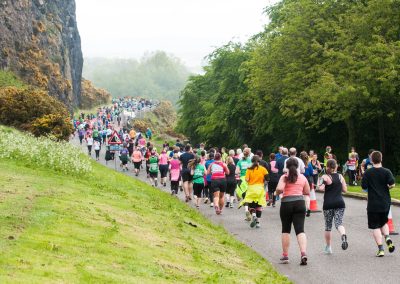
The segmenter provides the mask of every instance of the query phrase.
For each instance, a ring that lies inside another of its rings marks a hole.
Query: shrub
[[[0,137],[0,158],[24,162],[27,166],[36,167],[49,168],[55,171],[73,175],[77,175],[86,174],[92,172],[92,166],[90,160],[77,148],[65,141],[56,142],[47,137],[41,137],[37,138],[30,134],[24,133],[2,126],[0,126],[0,131],[2,134]]]
[[[134,119],[133,122],[133,127],[137,130],[143,133],[146,132],[147,128],[151,126],[150,125],[148,122],[138,119]]]
[[[3,124],[12,126],[24,130],[28,130],[32,132],[36,135],[53,135],[60,139],[68,139],[73,130],[68,124],[69,113],[64,105],[56,99],[47,95],[48,94],[44,91],[28,88],[21,89],[14,87],[8,87],[4,88],[0,88],[0,123]],[[49,122],[50,115],[53,115],[53,118],[57,121]],[[38,126],[38,130],[34,128]]]
[[[109,103],[111,100],[111,94],[105,90],[97,88],[93,85],[91,81],[84,79],[82,79],[81,98],[81,107],[84,109],[90,109],[96,106]]]

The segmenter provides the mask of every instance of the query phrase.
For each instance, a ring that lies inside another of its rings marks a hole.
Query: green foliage
[[[0,132],[2,133],[0,136],[0,158],[20,162],[35,169],[39,167],[47,169],[51,169],[54,171],[69,175],[79,175],[91,173],[92,169],[91,163],[86,159],[87,158],[68,142],[60,142],[56,143],[52,139],[45,137],[36,138],[29,134],[25,134],[10,128],[0,126]],[[54,120],[51,116],[49,119]],[[40,127],[35,127],[36,129]]]
[[[13,87],[22,88],[27,86],[20,80],[20,79],[15,76],[15,74],[9,71],[0,70],[0,88],[7,87]]]
[[[12,126],[24,130],[32,131],[36,136],[47,135],[51,135],[60,140],[68,140],[73,131],[72,125],[69,119],[69,114],[64,104],[54,98],[49,96],[45,91],[29,88],[20,89],[15,87],[8,87],[4,88],[0,88],[0,124]]]
[[[350,146],[356,146],[362,156],[371,148],[379,149],[386,153],[386,163],[395,171],[400,171],[400,132],[397,126],[400,120],[400,39],[400,0],[344,1],[284,0],[266,9],[271,21],[265,30],[250,40],[240,53],[235,52],[234,43],[218,49],[212,54],[204,75],[191,77],[181,95],[181,105],[178,129],[192,138],[194,143],[204,140],[208,143],[233,147],[246,142],[254,147],[272,150],[281,144],[320,151],[327,145],[333,146],[335,153],[343,161],[346,157]]]
[[[92,81],[96,86],[106,89],[115,97],[123,97],[127,96],[142,97],[161,100],[168,100],[175,104],[178,99],[179,93],[184,86],[190,74],[188,70],[179,59],[168,55],[164,52],[159,51],[148,55],[144,57],[139,61],[131,59],[105,59],[99,58],[85,59],[84,68],[84,77]]]

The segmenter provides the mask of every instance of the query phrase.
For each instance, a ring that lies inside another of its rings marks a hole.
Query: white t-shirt
[[[94,141],[94,150],[100,150],[100,144],[97,140],[95,143]]]
[[[87,144],[88,146],[92,146],[93,144],[93,138],[89,137],[87,139]]]
[[[298,162],[298,166],[297,170],[299,174],[304,174],[305,172],[305,167],[304,163],[300,158],[296,157],[293,158],[296,158]],[[286,164],[288,160],[287,158],[284,162],[284,167],[283,171],[284,173],[288,172],[288,170],[286,166]],[[291,158],[293,157],[288,157]]]

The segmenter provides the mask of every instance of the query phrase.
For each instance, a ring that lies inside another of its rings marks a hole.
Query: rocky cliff
[[[46,90],[50,95],[59,99],[71,108],[80,104],[81,94],[81,82],[83,58],[82,56],[80,36],[77,27],[74,0],[0,0],[0,69],[11,70],[28,83]]]

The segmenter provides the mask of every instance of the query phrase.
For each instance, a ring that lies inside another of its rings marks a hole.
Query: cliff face
[[[49,94],[67,104],[70,108],[79,105],[81,96],[81,89],[82,67],[83,61],[80,37],[77,27],[74,0],[0,0],[0,69],[10,70],[19,75],[23,80],[32,85],[48,90]]]

